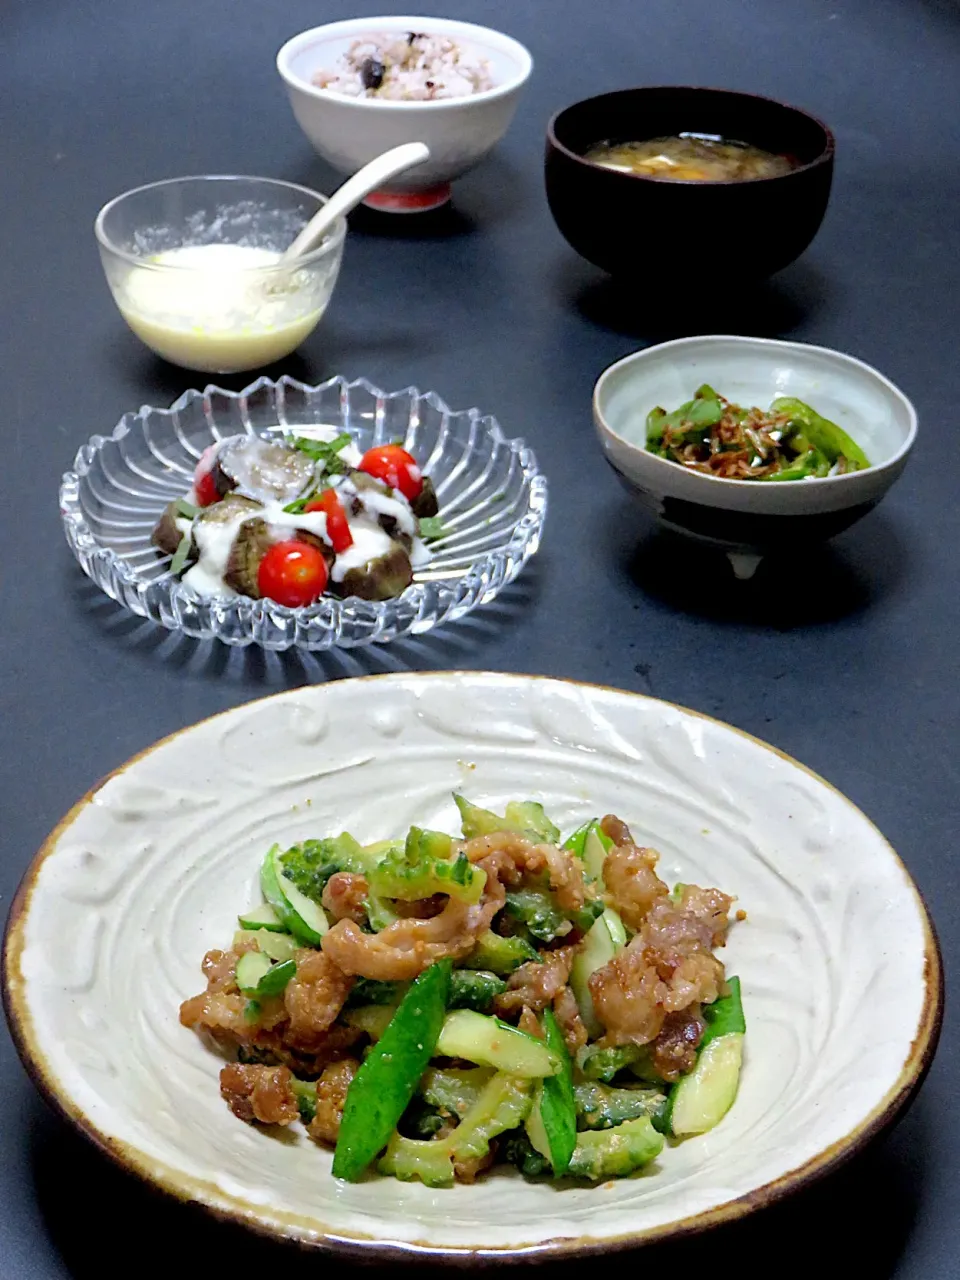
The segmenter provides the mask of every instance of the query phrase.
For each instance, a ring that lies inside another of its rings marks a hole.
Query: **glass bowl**
[[[198,639],[217,638],[230,645],[258,644],[268,649],[353,647],[426,631],[492,600],[538,549],[547,507],[547,483],[524,440],[506,438],[496,420],[475,409],[452,411],[433,391],[422,394],[414,387],[386,394],[363,379],[350,382],[339,376],[313,388],[285,376],[276,382],[262,377],[238,394],[215,387],[188,391],[167,410],[147,406],[123,416],[110,437],[95,436],[81,448],[60,485],[60,508],[67,540],[85,573],[114,599],[134,613]],[[447,536],[431,544],[432,558],[400,597],[381,602],[325,597],[306,608],[288,608],[268,599],[199,597],[169,573],[170,558],[151,545],[150,534],[166,504],[189,491],[196,462],[206,447],[227,436],[244,433],[270,439],[322,425],[351,433],[361,449],[400,439],[436,487]]]
[[[296,269],[269,262],[252,266],[222,254],[221,245],[281,254],[328,198],[303,186],[271,179],[235,176],[199,176],[165,180],[129,191],[106,204],[95,220],[95,232],[107,281],[120,313],[133,332],[155,353],[177,365],[205,372],[232,373],[265,367],[294,351],[317,326],[332,296],[340,268],[346,232],[346,220],[339,218],[321,245],[297,259]],[[186,247],[195,250],[195,256],[183,263],[154,261],[157,255]]]

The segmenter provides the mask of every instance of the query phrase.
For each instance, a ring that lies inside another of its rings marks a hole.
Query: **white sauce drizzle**
[[[416,522],[408,502],[402,498],[392,497],[375,490],[362,489],[356,492],[360,502],[367,512],[394,518],[400,530],[412,537],[416,535],[417,527]]]
[[[353,540],[353,545],[337,557],[330,575],[332,581],[342,583],[346,573],[353,569],[361,568],[371,561],[387,554],[394,548],[393,540],[376,524],[364,517],[359,517],[348,522]]]
[[[411,567],[416,570],[424,567],[432,561],[433,556],[424,543],[419,537],[414,537],[410,553]]]
[[[181,578],[182,583],[203,597],[218,595],[232,597],[238,594],[223,581],[233,543],[241,524],[253,514],[248,510],[242,510],[229,520],[218,521],[197,519],[194,524],[193,534],[199,555],[198,561]]]

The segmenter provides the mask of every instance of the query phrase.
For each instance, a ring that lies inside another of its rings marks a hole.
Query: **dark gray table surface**
[[[956,903],[960,593],[956,394],[960,275],[958,120],[960,116],[960,11],[948,0],[632,0],[447,0],[438,11],[504,28],[530,46],[537,66],[510,135],[487,162],[457,185],[452,211],[411,221],[356,217],[335,299],[321,328],[283,368],[303,379],[366,375],[382,386],[435,388],[455,407],[478,405],[534,444],[552,486],[543,552],[496,604],[434,634],[373,651],[281,656],[193,643],[126,616],[83,578],[62,541],[56,483],[82,441],[145,402],[166,404],[197,379],[153,359],[121,324],[102,279],[91,228],[98,206],[119,191],[153,179],[191,172],[246,172],[284,177],[330,190],[335,183],[295,126],[272,63],[286,37],[320,21],[382,10],[377,0],[313,4],[303,0],[8,0],[0,12],[0,301],[3,308],[0,427],[4,523],[12,543],[0,569],[3,734],[0,893],[5,910],[32,853],[59,817],[95,780],[155,739],[205,716],[278,688],[371,672],[452,667],[542,672],[643,691],[713,714],[773,742],[827,777],[867,812],[899,850],[934,909],[949,974],[960,940]],[[715,554],[679,548],[644,524],[601,462],[590,425],[590,387],[606,364],[643,344],[683,332],[742,332],[802,339],[847,350],[880,367],[916,401],[922,434],[907,472],[881,508],[828,548],[761,569],[753,583],[733,585]],[[540,172],[543,128],[553,110],[592,93],[642,83],[707,84],[767,93],[810,109],[835,128],[838,154],[834,194],[820,235],[802,260],[759,291],[737,298],[692,300],[686,325],[664,332],[648,297],[623,298],[563,244],[546,209]],[[951,1021],[923,1094],[898,1129],[821,1186],[751,1220],[684,1245],[650,1250],[637,1265],[701,1267],[757,1278],[786,1263],[822,1276],[941,1278],[960,1272],[960,1073]],[[213,1223],[126,1180],[44,1108],[5,1036],[0,1043],[0,1276],[25,1280],[202,1271],[279,1263],[297,1277],[322,1265]]]

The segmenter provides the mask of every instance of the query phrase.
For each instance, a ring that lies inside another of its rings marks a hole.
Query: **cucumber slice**
[[[397,1005],[368,1005],[344,1010],[343,1020],[349,1025],[367,1033],[372,1041],[376,1042],[380,1039],[396,1012]]]
[[[541,1078],[554,1075],[562,1068],[558,1058],[543,1042],[494,1017],[467,1010],[458,1010],[446,1016],[435,1050],[436,1056],[458,1058],[483,1065],[487,1065],[511,1074],[527,1078]]]
[[[249,996],[255,996],[259,991],[259,984],[272,967],[268,957],[259,952],[246,952],[239,959],[236,966],[236,981],[241,992]]]
[[[242,929],[249,930],[264,930],[276,932],[282,932],[286,930],[273,907],[268,904],[264,904],[239,916],[238,920]]]
[[[603,886],[603,865],[609,848],[612,843],[601,831],[598,824],[594,823],[588,833],[584,842],[583,860],[587,872],[594,880]]]
[[[628,938],[626,929],[620,916],[615,910],[609,908],[604,911],[603,917],[609,930],[616,952],[622,950],[627,944]]]
[[[305,896],[283,873],[280,846],[276,844],[266,855],[261,870],[261,889],[266,899],[288,931],[307,944],[317,947],[330,926],[322,907]]]
[[[681,1137],[702,1134],[716,1126],[728,1112],[736,1097],[742,1061],[744,1034],[739,1031],[710,1040],[701,1051],[694,1069],[677,1084],[671,1096],[669,1107],[670,1130],[674,1136]]]
[[[590,976],[613,959],[623,943],[614,940],[625,936],[622,923],[616,912],[609,908],[595,922],[585,937],[571,967],[570,984],[576,998],[580,1013],[591,1040],[598,1038],[604,1029],[596,1017],[588,985]]]
[[[259,949],[272,960],[280,963],[292,960],[300,945],[294,937],[287,933],[277,933],[261,930],[257,937]]]
[[[273,961],[280,962],[293,959],[297,950],[303,945],[288,933],[276,933],[264,929],[254,930],[239,930],[234,936],[234,948],[237,949],[247,943],[254,942],[259,950]]]

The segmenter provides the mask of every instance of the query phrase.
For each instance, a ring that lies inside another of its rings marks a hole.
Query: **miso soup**
[[[794,165],[788,157],[770,152],[749,144],[705,134],[684,133],[670,137],[661,137],[640,141],[607,142],[599,143],[586,152],[584,158],[604,167],[654,178],[693,182],[743,181],[780,176],[792,171]]]

